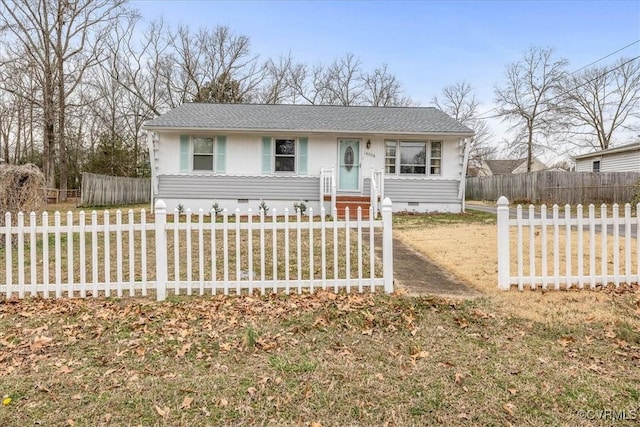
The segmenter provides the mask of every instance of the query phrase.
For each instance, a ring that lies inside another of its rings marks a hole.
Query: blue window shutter
[[[299,148],[298,165],[298,175],[308,175],[308,137],[301,137],[299,139],[298,150]]]
[[[216,173],[222,174],[226,173],[226,156],[225,158],[226,150],[226,136],[216,136],[217,143],[216,160]]]
[[[271,173],[271,144],[272,138],[268,136],[264,136],[262,139],[262,173],[267,174]]]
[[[189,151],[190,137],[187,135],[180,135],[180,172],[189,172]]]

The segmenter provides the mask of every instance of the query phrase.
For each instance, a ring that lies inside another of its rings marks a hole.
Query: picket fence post
[[[509,290],[510,286],[510,244],[509,221],[509,201],[505,196],[501,196],[497,202],[497,227],[498,269],[498,287],[502,290]]]
[[[393,293],[393,253],[392,218],[392,203],[389,198],[385,198],[383,202],[382,209],[383,235],[383,267],[384,289],[386,293]]]
[[[166,233],[166,203],[160,199],[155,202],[155,219],[154,223],[156,256],[155,258],[156,268],[156,293],[158,301],[164,301],[166,297],[167,267],[167,256]]]

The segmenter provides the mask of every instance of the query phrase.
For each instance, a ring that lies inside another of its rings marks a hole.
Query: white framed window
[[[296,138],[275,138],[274,165],[274,172],[296,172]]]
[[[441,175],[442,157],[442,141],[430,141],[430,158],[429,160],[430,164],[429,175]]]
[[[397,145],[397,141],[385,140],[385,173],[390,174],[396,174],[396,161]]]
[[[397,175],[441,175],[442,171],[442,141],[420,141],[398,140],[385,140],[385,173]]]
[[[592,171],[595,172],[600,172],[601,161],[599,160],[594,160],[592,164]]]
[[[208,137],[192,137],[192,143],[193,151],[192,160],[192,169],[195,171],[214,171],[214,138]]]

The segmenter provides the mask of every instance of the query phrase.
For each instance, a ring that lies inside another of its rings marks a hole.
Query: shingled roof
[[[191,103],[186,103],[146,123],[144,127],[149,130],[217,130],[327,132],[403,134],[449,133],[470,136],[474,132],[435,107],[381,107],[345,106],[290,105]]]
[[[509,160],[485,160],[486,165],[491,171],[493,175],[497,175],[510,174],[519,166],[528,159],[524,158],[523,159]]]

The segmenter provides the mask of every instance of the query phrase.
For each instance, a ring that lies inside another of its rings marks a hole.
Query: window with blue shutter
[[[216,157],[216,173],[222,174],[226,173],[226,136],[217,136],[216,139],[217,144]]]
[[[299,145],[298,168],[298,175],[308,175],[308,138],[304,137],[299,137]]]
[[[271,173],[271,144],[272,138],[268,136],[264,136],[262,139],[262,173],[267,174]]]
[[[190,162],[189,155],[190,151],[189,149],[190,141],[190,137],[187,135],[180,135],[180,160],[179,166],[180,164],[179,172],[189,172],[189,168]]]

